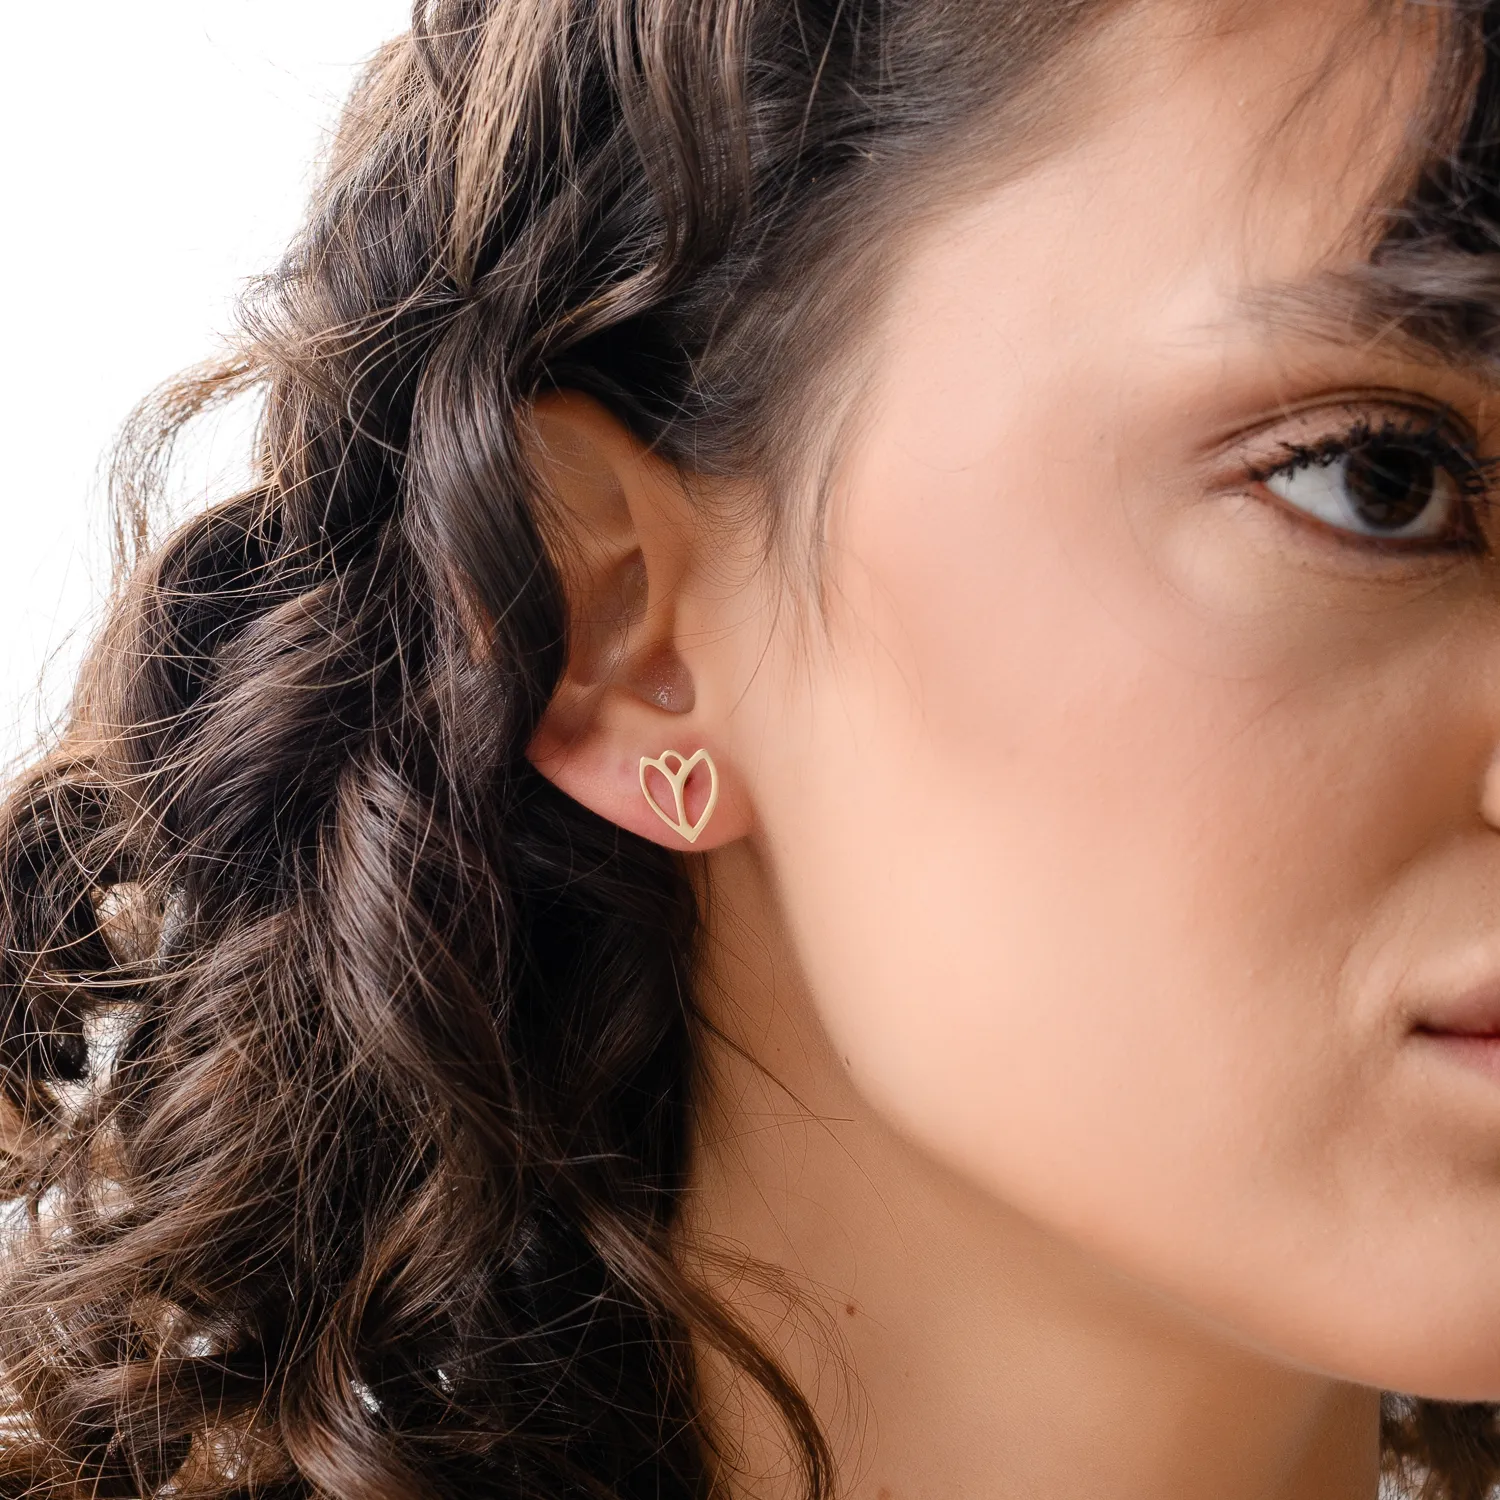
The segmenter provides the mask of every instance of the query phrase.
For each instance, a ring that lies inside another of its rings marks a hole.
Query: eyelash
[[[1249,478],[1261,485],[1274,478],[1332,464],[1387,445],[1417,454],[1454,480],[1458,488],[1458,525],[1448,537],[1415,542],[1364,534],[1325,523],[1277,497],[1271,502],[1292,523],[1314,530],[1334,544],[1365,552],[1426,555],[1457,552],[1482,553],[1490,549],[1477,511],[1493,501],[1496,474],[1500,474],[1500,458],[1481,459],[1471,441],[1454,433],[1449,412],[1409,412],[1403,420],[1388,414],[1376,422],[1365,416],[1338,432],[1311,443],[1285,442],[1279,445],[1276,461],[1250,467]]]

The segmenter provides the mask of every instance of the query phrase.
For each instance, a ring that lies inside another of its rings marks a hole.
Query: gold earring
[[[689,843],[695,843],[707,825],[716,807],[719,794],[719,779],[714,761],[705,749],[700,749],[689,758],[673,750],[664,751],[658,758],[641,757],[639,774],[642,791],[649,806],[670,828]],[[689,824],[685,806],[685,789],[688,778],[699,763],[707,766],[710,779],[710,789],[707,803],[696,822]],[[647,781],[647,773],[651,768],[659,771],[667,780],[672,790],[675,808],[675,816],[665,812],[652,793]],[[675,770],[670,768],[667,762],[675,762]]]

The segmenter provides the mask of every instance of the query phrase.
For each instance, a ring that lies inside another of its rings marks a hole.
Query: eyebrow
[[[1446,244],[1399,243],[1384,245],[1366,265],[1325,272],[1309,280],[1257,288],[1244,298],[1254,318],[1274,327],[1290,329],[1327,342],[1354,346],[1393,345],[1422,361],[1463,369],[1500,382],[1500,255],[1471,253]]]

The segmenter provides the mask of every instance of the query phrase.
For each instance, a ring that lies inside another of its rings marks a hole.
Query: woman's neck
[[[1180,1306],[1106,1268],[945,1169],[902,1138],[861,1097],[815,1021],[760,865],[743,843],[715,855],[702,1004],[723,1039],[707,1039],[691,1186],[682,1223],[684,1252],[751,1323],[799,1381],[838,1455],[844,1500],[914,1500],[943,1496],[1012,1500],[1375,1500],[1378,1483],[1379,1393],[1296,1370],[1238,1345]],[[751,1476],[788,1472],[772,1427],[753,1411],[735,1416],[732,1434]],[[705,1393],[712,1411],[737,1409],[722,1365],[705,1356]],[[749,1479],[745,1492],[788,1500],[789,1482]],[[776,1273],[766,1286],[741,1273],[746,1257]],[[801,1288],[804,1304],[790,1307],[775,1281]]]

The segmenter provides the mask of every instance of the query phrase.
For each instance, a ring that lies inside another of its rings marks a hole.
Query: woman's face
[[[809,628],[725,573],[722,630],[683,651],[698,680],[722,681],[723,755],[758,820],[750,845],[773,878],[812,1003],[856,1089],[914,1145],[1059,1235],[1283,1357],[1372,1385],[1461,1398],[1500,1398],[1500,1044],[1431,1035],[1423,1025],[1500,1029],[1500,529],[1476,494],[1481,459],[1500,450],[1500,411],[1475,381],[1396,349],[1297,327],[1283,295],[1369,253],[1375,199],[1422,93],[1429,56],[1411,37],[1339,42],[1371,30],[1363,4],[1309,6],[1297,0],[1216,35],[1160,27],[1117,67],[1098,121],[1041,167],[926,226],[903,258],[866,348],[868,385],[827,495],[824,620]]]

